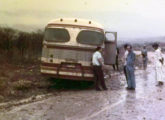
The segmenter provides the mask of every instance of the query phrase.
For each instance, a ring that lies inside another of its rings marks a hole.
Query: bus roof
[[[62,25],[71,26],[75,26],[90,27],[95,28],[104,29],[102,25],[96,22],[90,20],[84,19],[69,18],[57,18],[59,19],[50,20],[52,21],[48,22],[48,26],[51,25]]]

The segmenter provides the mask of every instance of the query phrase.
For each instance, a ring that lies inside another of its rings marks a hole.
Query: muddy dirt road
[[[155,73],[154,69],[152,65],[150,65],[147,70],[136,70],[136,77],[137,87],[135,91],[129,91],[125,89],[126,85],[124,76],[120,73],[114,73],[111,80],[106,80],[109,90],[107,91],[100,91],[100,92],[93,90],[85,90],[69,91],[61,92],[55,96],[51,96],[46,99],[39,101],[13,107],[9,110],[2,110],[0,113],[0,120],[165,120],[165,85],[161,87],[155,86]]]

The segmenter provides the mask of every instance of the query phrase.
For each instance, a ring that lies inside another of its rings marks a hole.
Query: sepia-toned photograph
[[[0,120],[165,120],[165,28],[165,0],[0,0]]]

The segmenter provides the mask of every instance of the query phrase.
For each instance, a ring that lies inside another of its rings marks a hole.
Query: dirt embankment
[[[0,102],[9,101],[28,97],[32,95],[41,94],[39,93],[47,92],[44,90],[43,92],[43,88],[44,89],[48,86],[49,82],[43,79],[43,78],[40,74],[39,67],[39,63],[34,64],[20,65],[16,65],[4,63],[0,66]]]
[[[0,66],[0,103],[24,99],[25,98],[36,99],[36,96],[41,95],[45,95],[53,93],[54,94],[59,93],[60,91],[71,90],[69,89],[76,90],[85,89],[89,89],[93,87],[93,82],[79,81],[62,80],[60,79],[47,78],[41,75],[40,70],[40,62],[34,62],[36,63],[23,64],[19,65],[4,63]]]

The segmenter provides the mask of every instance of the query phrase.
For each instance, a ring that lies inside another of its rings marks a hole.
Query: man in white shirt
[[[101,90],[99,86],[100,84],[104,90],[107,90],[107,87],[106,87],[103,73],[102,66],[104,64],[102,54],[101,55],[102,50],[101,47],[97,47],[95,52],[94,53],[92,58],[93,70],[95,77],[96,86],[96,90],[100,91]]]
[[[157,82],[157,86],[162,85],[163,85],[163,68],[162,68],[164,63],[164,59],[160,48],[159,49],[159,45],[156,43],[151,46],[155,49],[155,54],[154,58],[155,64],[156,78]]]

